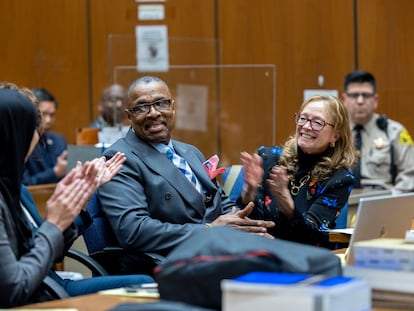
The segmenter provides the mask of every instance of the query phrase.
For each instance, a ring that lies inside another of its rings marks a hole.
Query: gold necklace
[[[293,196],[296,196],[299,192],[302,187],[308,182],[310,178],[310,174],[308,172],[308,174],[302,177],[299,181],[299,185],[296,185],[294,181],[295,180],[292,180],[290,181],[291,187],[290,191]]]

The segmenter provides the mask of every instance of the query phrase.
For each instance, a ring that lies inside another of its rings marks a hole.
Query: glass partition
[[[168,47],[169,65],[176,65],[201,64],[207,64],[207,65],[220,63],[220,45],[218,40],[201,38],[182,38],[168,37]],[[137,62],[137,45],[136,36],[129,34],[110,34],[108,40],[108,59],[107,64],[108,76],[107,78],[109,86],[113,81],[113,75],[114,69],[120,66],[135,66]]]
[[[274,65],[172,65],[167,72],[138,72],[135,66],[115,66],[113,74],[113,81],[128,86],[135,80],[144,75],[152,75],[157,76],[164,80],[169,86],[176,103],[176,120],[173,138],[192,144],[198,147],[207,158],[215,154],[220,157],[220,167],[239,163],[240,151],[255,152],[260,145],[274,145],[276,134],[275,127],[276,113],[276,92],[275,88],[276,70]]]
[[[108,43],[108,84],[119,83],[127,87],[135,80],[144,75],[152,75],[157,76],[166,81],[169,86],[176,103],[176,121],[173,138],[193,144],[199,148],[207,158],[215,154],[220,157],[220,165],[225,166],[239,163],[240,151],[255,152],[260,145],[274,145],[276,134],[276,69],[275,65],[261,64],[220,65],[220,45],[218,40],[198,38],[168,38],[169,67],[167,71],[145,72],[137,70],[136,59],[137,43],[135,35],[124,35],[110,35]]]

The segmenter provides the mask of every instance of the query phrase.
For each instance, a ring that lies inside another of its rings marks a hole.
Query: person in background
[[[98,136],[99,142],[109,145],[116,141],[118,138],[124,137],[129,127],[126,124],[125,101],[126,92],[124,87],[119,84],[113,84],[103,90],[103,92],[99,101],[98,110],[99,115],[98,115],[97,119],[90,123],[88,127],[91,128],[99,128]]]
[[[257,154],[241,153],[241,161],[243,165],[245,180],[245,186],[241,198],[242,204],[254,200],[255,206],[251,218],[270,220],[275,223],[275,227],[268,231],[276,237],[292,241],[330,248],[334,246],[329,243],[325,230],[335,228],[335,221],[341,210],[347,202],[354,180],[349,168],[355,163],[356,153],[353,143],[346,111],[340,100],[332,96],[321,96],[317,95],[310,98],[304,102],[295,116],[296,132],[286,142],[283,147],[260,147]]]
[[[67,143],[65,139],[61,134],[51,131],[55,123],[58,104],[57,100],[50,92],[43,88],[35,88],[32,91],[39,100],[39,110],[42,115],[43,128],[39,142],[28,161],[27,160],[22,182],[26,185],[31,185],[55,183],[62,179],[67,174]]]
[[[209,175],[203,164],[206,160],[200,151],[194,146],[171,138],[175,120],[175,102],[166,83],[157,77],[145,76],[133,82],[127,92],[128,101],[126,110],[128,118],[132,126],[125,138],[119,140],[106,150],[104,154],[108,159],[118,152],[125,153],[127,159],[117,176],[98,190],[98,199],[120,245],[128,254],[124,262],[124,272],[136,272],[146,259],[145,267],[150,270],[157,264],[161,264],[170,251],[185,240],[198,228],[227,225],[239,229],[262,235],[268,236],[267,229],[272,227],[274,223],[260,220],[253,220],[247,217],[254,206],[250,202],[243,210],[239,210],[235,203],[226,196],[213,175]]]
[[[375,112],[378,107],[379,99],[375,77],[371,73],[361,70],[357,70],[346,75],[344,81],[344,90],[342,97],[345,106],[348,112],[350,121],[350,127],[354,134],[356,146],[360,151],[360,158],[359,162],[354,169],[357,177],[356,184],[356,188],[373,189],[386,189],[390,190],[394,193],[409,192],[414,191],[414,150],[412,138],[405,127],[401,124]]]
[[[52,267],[64,254],[77,234],[77,229],[73,227],[73,221],[84,207],[92,194],[98,187],[107,182],[117,173],[125,160],[125,156],[119,152],[110,160],[106,161],[104,156],[83,164],[79,162],[76,168],[70,171],[57,185],[46,206],[46,218],[35,231],[21,203],[22,178],[25,162],[39,140],[42,125],[41,116],[35,105],[37,99],[29,89],[19,87],[11,83],[4,82],[0,84],[0,144],[7,147],[7,152],[0,152],[0,307],[8,308],[52,299],[42,282],[47,275],[63,286],[71,296],[90,293],[105,289],[139,284],[154,281],[151,277],[139,275],[123,276],[109,276],[92,278],[76,281],[60,279]]]
[[[91,128],[96,128],[101,129],[105,127],[112,127],[125,123],[125,97],[126,93],[125,89],[122,85],[118,84],[113,84],[106,88],[105,88],[101,95],[98,106],[98,115],[97,119],[90,123],[89,126]]]

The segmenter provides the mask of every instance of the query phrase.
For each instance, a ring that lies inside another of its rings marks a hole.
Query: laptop
[[[349,245],[345,260],[346,265],[352,265],[354,262],[354,243],[360,241],[379,238],[405,238],[406,231],[410,230],[414,215],[414,193],[405,193],[403,194],[389,195],[361,198],[358,206],[355,224]]]
[[[68,145],[67,152],[68,150],[67,162],[68,160],[67,172],[68,172],[73,168],[76,166],[77,161],[81,161],[83,163],[86,161],[91,160],[97,157],[101,156],[102,148],[99,148],[92,145],[93,146],[79,145]]]

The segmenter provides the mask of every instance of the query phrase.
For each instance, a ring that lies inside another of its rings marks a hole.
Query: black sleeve
[[[290,222],[289,232],[287,234],[291,240],[308,244],[325,246],[328,241],[328,235],[325,229],[331,229],[335,228],[335,221],[341,210],[347,203],[353,183],[352,176],[344,169],[340,169],[329,179],[323,182],[315,184],[315,187],[310,186],[307,192],[307,196],[315,195],[307,211],[303,214],[299,213],[296,207],[302,201],[295,201],[295,211],[293,219]]]
[[[270,194],[266,181],[269,177],[270,172],[273,167],[278,164],[282,150],[282,148],[277,146],[261,146],[258,150],[258,155],[262,158],[264,174],[263,179],[260,185],[257,190],[255,200],[255,207],[250,217],[257,219],[262,219],[275,221],[275,219],[277,216],[277,209],[276,205],[271,203]]]

